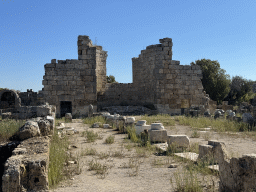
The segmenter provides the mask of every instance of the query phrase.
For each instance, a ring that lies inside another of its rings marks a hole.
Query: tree
[[[112,75],[108,75],[110,76],[106,76],[107,80],[107,83],[119,83],[114,79],[116,78]]]
[[[222,101],[228,94],[230,89],[229,84],[230,86],[230,79],[229,75],[225,74],[226,72],[225,70],[220,68],[220,65],[218,61],[214,60],[213,61],[209,59],[201,59],[191,63],[191,65],[198,65],[201,67],[203,78],[202,77],[202,82],[204,89],[209,96],[212,100],[217,101],[218,104],[222,103]]]
[[[252,90],[253,82],[252,80],[248,80],[240,76],[233,76],[232,79],[230,86],[230,91],[228,95],[225,99],[225,100],[229,101],[229,104],[235,105],[233,104],[238,104],[245,101],[245,102],[249,102],[250,99],[253,98],[254,95]]]

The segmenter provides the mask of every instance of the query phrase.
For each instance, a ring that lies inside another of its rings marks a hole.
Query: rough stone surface
[[[199,145],[199,154],[198,158],[202,160],[206,160],[213,159],[214,156],[213,147],[212,145]]]
[[[247,123],[252,124],[254,120],[252,115],[249,113],[244,113],[242,116],[242,118],[243,122]]]
[[[169,147],[172,143],[173,144],[177,145],[177,147],[188,147],[190,144],[190,140],[188,136],[186,135],[170,135],[166,136],[168,137],[167,143],[168,141],[168,145]]]
[[[65,116],[65,122],[72,122],[72,114],[70,113],[66,113]]]
[[[51,106],[47,105],[42,105],[44,106],[37,106],[37,117],[44,117],[50,115],[51,115],[51,108],[52,110]]]
[[[151,129],[154,130],[163,130],[164,128],[163,124],[161,123],[152,123],[151,125]]]
[[[160,130],[154,130],[150,129],[152,130],[148,130],[149,136],[151,142],[166,142],[167,140],[167,130],[164,129]]]
[[[32,137],[40,136],[40,130],[37,122],[31,121],[27,121],[24,126],[22,126],[19,130],[19,136],[20,140],[24,140]]]
[[[143,124],[145,125],[135,125],[135,128],[136,134],[140,134],[141,133],[145,130],[150,130],[151,129],[151,125],[147,125]]]
[[[42,136],[46,136],[50,135],[52,130],[51,127],[50,122],[47,120],[39,120],[38,123],[38,127],[39,125],[40,132]]]
[[[146,120],[140,120],[135,124],[138,126],[146,125]]]
[[[135,123],[135,118],[133,117],[127,117],[125,123],[130,123],[128,124]]]
[[[220,178],[219,189],[220,191],[235,192],[240,192],[255,191],[256,187],[256,175],[255,171],[256,167],[256,154],[243,155],[242,157],[236,158],[230,158],[228,154],[224,143],[223,142],[213,141],[208,141],[208,145],[211,145],[212,147],[213,148],[209,147],[206,148],[213,152],[214,158],[216,158],[219,166],[219,172]]]
[[[3,176],[2,189],[3,192],[15,191],[46,191],[49,189],[48,184],[48,176],[49,154],[49,137],[35,137],[26,140],[20,143],[17,148],[13,152],[13,156],[9,157],[5,164],[5,168]]]

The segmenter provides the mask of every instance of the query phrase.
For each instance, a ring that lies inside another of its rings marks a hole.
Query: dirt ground
[[[110,192],[119,191],[159,191],[175,191],[175,181],[174,173],[180,172],[184,163],[177,159],[169,156],[159,156],[141,151],[136,150],[131,143],[125,139],[128,135],[124,134],[119,134],[112,129],[93,128],[89,128],[89,125],[84,125],[81,120],[73,120],[73,123],[69,125],[73,127],[80,133],[70,136],[71,145],[70,150],[71,155],[78,156],[79,167],[81,168],[81,173],[78,175],[74,175],[71,179],[61,182],[56,189],[50,191],[61,192],[77,192],[84,191],[89,192],[106,191]],[[211,131],[209,132],[200,132],[200,138],[190,138],[191,143],[207,144],[207,140],[216,140],[225,142],[228,150],[232,156],[240,156],[244,154],[256,153],[256,142],[251,139],[238,134],[233,135],[227,134],[220,134]],[[213,191],[213,187],[217,192],[218,184],[218,177],[211,175],[207,176],[199,176],[205,185],[205,191]],[[176,125],[175,127],[165,127],[168,131],[168,135],[175,134],[184,134],[191,136],[192,132],[191,128],[187,126]],[[99,133],[102,139],[98,139],[92,143],[87,143],[85,137],[83,137],[81,133],[86,130],[92,130]],[[104,166],[107,171],[105,175],[98,174],[94,171],[89,171],[89,164],[92,160],[99,163]],[[98,152],[94,155],[89,155],[79,156],[84,150],[93,148]],[[115,135],[115,140],[113,144],[106,144],[105,139],[111,135]],[[178,168],[170,168],[170,164],[178,164]],[[108,158],[101,159],[104,155]],[[173,185],[169,180],[174,180]]]

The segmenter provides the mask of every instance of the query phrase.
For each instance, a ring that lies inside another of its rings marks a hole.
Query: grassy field
[[[214,131],[221,132],[230,132],[247,131],[248,129],[248,125],[245,123],[241,122],[231,121],[224,119],[212,119],[205,117],[193,118],[195,117],[189,117],[180,116],[175,118],[175,119],[178,123],[178,124],[190,126],[193,128],[206,128],[210,126],[212,127]]]

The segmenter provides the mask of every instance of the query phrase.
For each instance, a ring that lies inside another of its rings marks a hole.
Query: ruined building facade
[[[142,50],[138,58],[132,58],[133,74],[133,83],[123,84],[122,83],[110,84],[106,82],[106,66],[107,52],[103,50],[101,46],[94,46],[88,36],[78,36],[78,59],[64,60],[59,60],[53,59],[50,64],[45,64],[45,74],[43,78],[43,92],[45,101],[52,105],[56,105],[57,109],[57,116],[61,116],[67,112],[71,112],[72,114],[87,115],[89,105],[93,103],[94,109],[100,109],[103,107],[117,105],[153,105],[161,113],[180,113],[182,108],[187,108],[192,105],[205,105],[205,96],[203,92],[203,87],[201,81],[202,73],[199,66],[181,65],[179,61],[172,60],[172,48],[173,44],[171,38],[160,39],[160,44],[148,46],[146,50]]]

